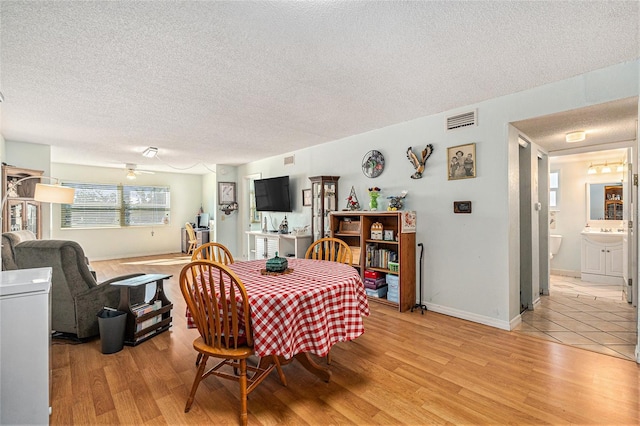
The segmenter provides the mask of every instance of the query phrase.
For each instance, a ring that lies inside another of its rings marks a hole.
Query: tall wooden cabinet
[[[343,240],[352,248],[353,255],[353,264],[360,272],[361,276],[364,280],[365,271],[376,271],[397,276],[399,293],[398,302],[393,302],[384,297],[370,297],[369,300],[391,306],[402,312],[410,309],[416,304],[416,269],[415,246],[415,229],[403,229],[402,223],[403,217],[403,211],[372,212],[356,211],[331,212],[329,216],[331,236]],[[374,251],[381,253],[397,253],[397,268],[390,269],[386,261],[375,265],[371,258]],[[382,239],[373,239],[371,233],[373,224],[376,232],[382,226]]]
[[[42,230],[41,215],[41,204],[33,199],[36,185],[41,179],[30,179],[23,181],[17,185],[13,183],[19,180],[26,177],[43,175],[43,171],[20,168],[9,166],[2,166],[2,173],[3,197],[7,195],[7,201],[2,213],[2,232],[25,230],[29,230],[33,232],[39,240],[41,237]]]
[[[330,235],[328,214],[333,211],[337,211],[337,196],[339,176],[316,176],[309,178],[311,182],[312,201],[311,210],[312,214],[311,223],[311,230],[312,240],[314,241]]]

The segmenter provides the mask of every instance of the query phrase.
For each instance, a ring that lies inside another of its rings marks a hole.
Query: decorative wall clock
[[[371,150],[365,154],[362,163],[362,168],[364,175],[370,178],[375,178],[382,174],[384,167],[384,157],[381,152],[375,150]]]

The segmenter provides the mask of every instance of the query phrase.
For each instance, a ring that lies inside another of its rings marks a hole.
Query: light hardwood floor
[[[501,330],[430,312],[399,313],[371,302],[371,316],[365,319],[366,333],[353,342],[339,343],[332,350],[332,381],[326,384],[295,363],[283,367],[289,386],[283,387],[274,373],[248,397],[249,425],[402,424],[579,424],[636,425],[640,423],[640,366],[634,362]],[[82,344],[54,340],[52,350],[52,425],[127,424],[238,424],[238,393],[236,384],[210,377],[200,385],[191,411],[185,415],[184,407],[196,370],[196,354],[190,345],[198,331],[186,328],[185,307],[176,282],[184,257],[177,254],[91,263],[101,280],[130,272],[171,273],[174,277],[165,284],[167,294],[174,304],[173,328],[136,347],[126,347],[116,354],[102,355],[98,339]]]

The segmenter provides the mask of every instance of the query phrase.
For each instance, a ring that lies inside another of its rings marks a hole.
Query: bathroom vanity
[[[623,284],[623,233],[619,232],[581,231],[582,238],[581,249],[581,278],[583,281],[609,284]]]

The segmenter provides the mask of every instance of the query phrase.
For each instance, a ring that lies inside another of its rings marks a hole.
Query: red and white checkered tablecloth
[[[362,317],[370,315],[366,293],[358,271],[353,267],[343,264],[319,260],[297,259],[288,259],[289,268],[293,269],[292,273],[274,276],[262,275],[260,271],[265,268],[266,260],[239,262],[229,265],[242,281],[248,294],[253,328],[254,350],[259,357],[275,354],[288,359],[299,353],[310,352],[322,357],[327,355],[332,345],[338,342],[353,340],[364,332]],[[188,325],[192,327],[191,314],[187,312]]]

